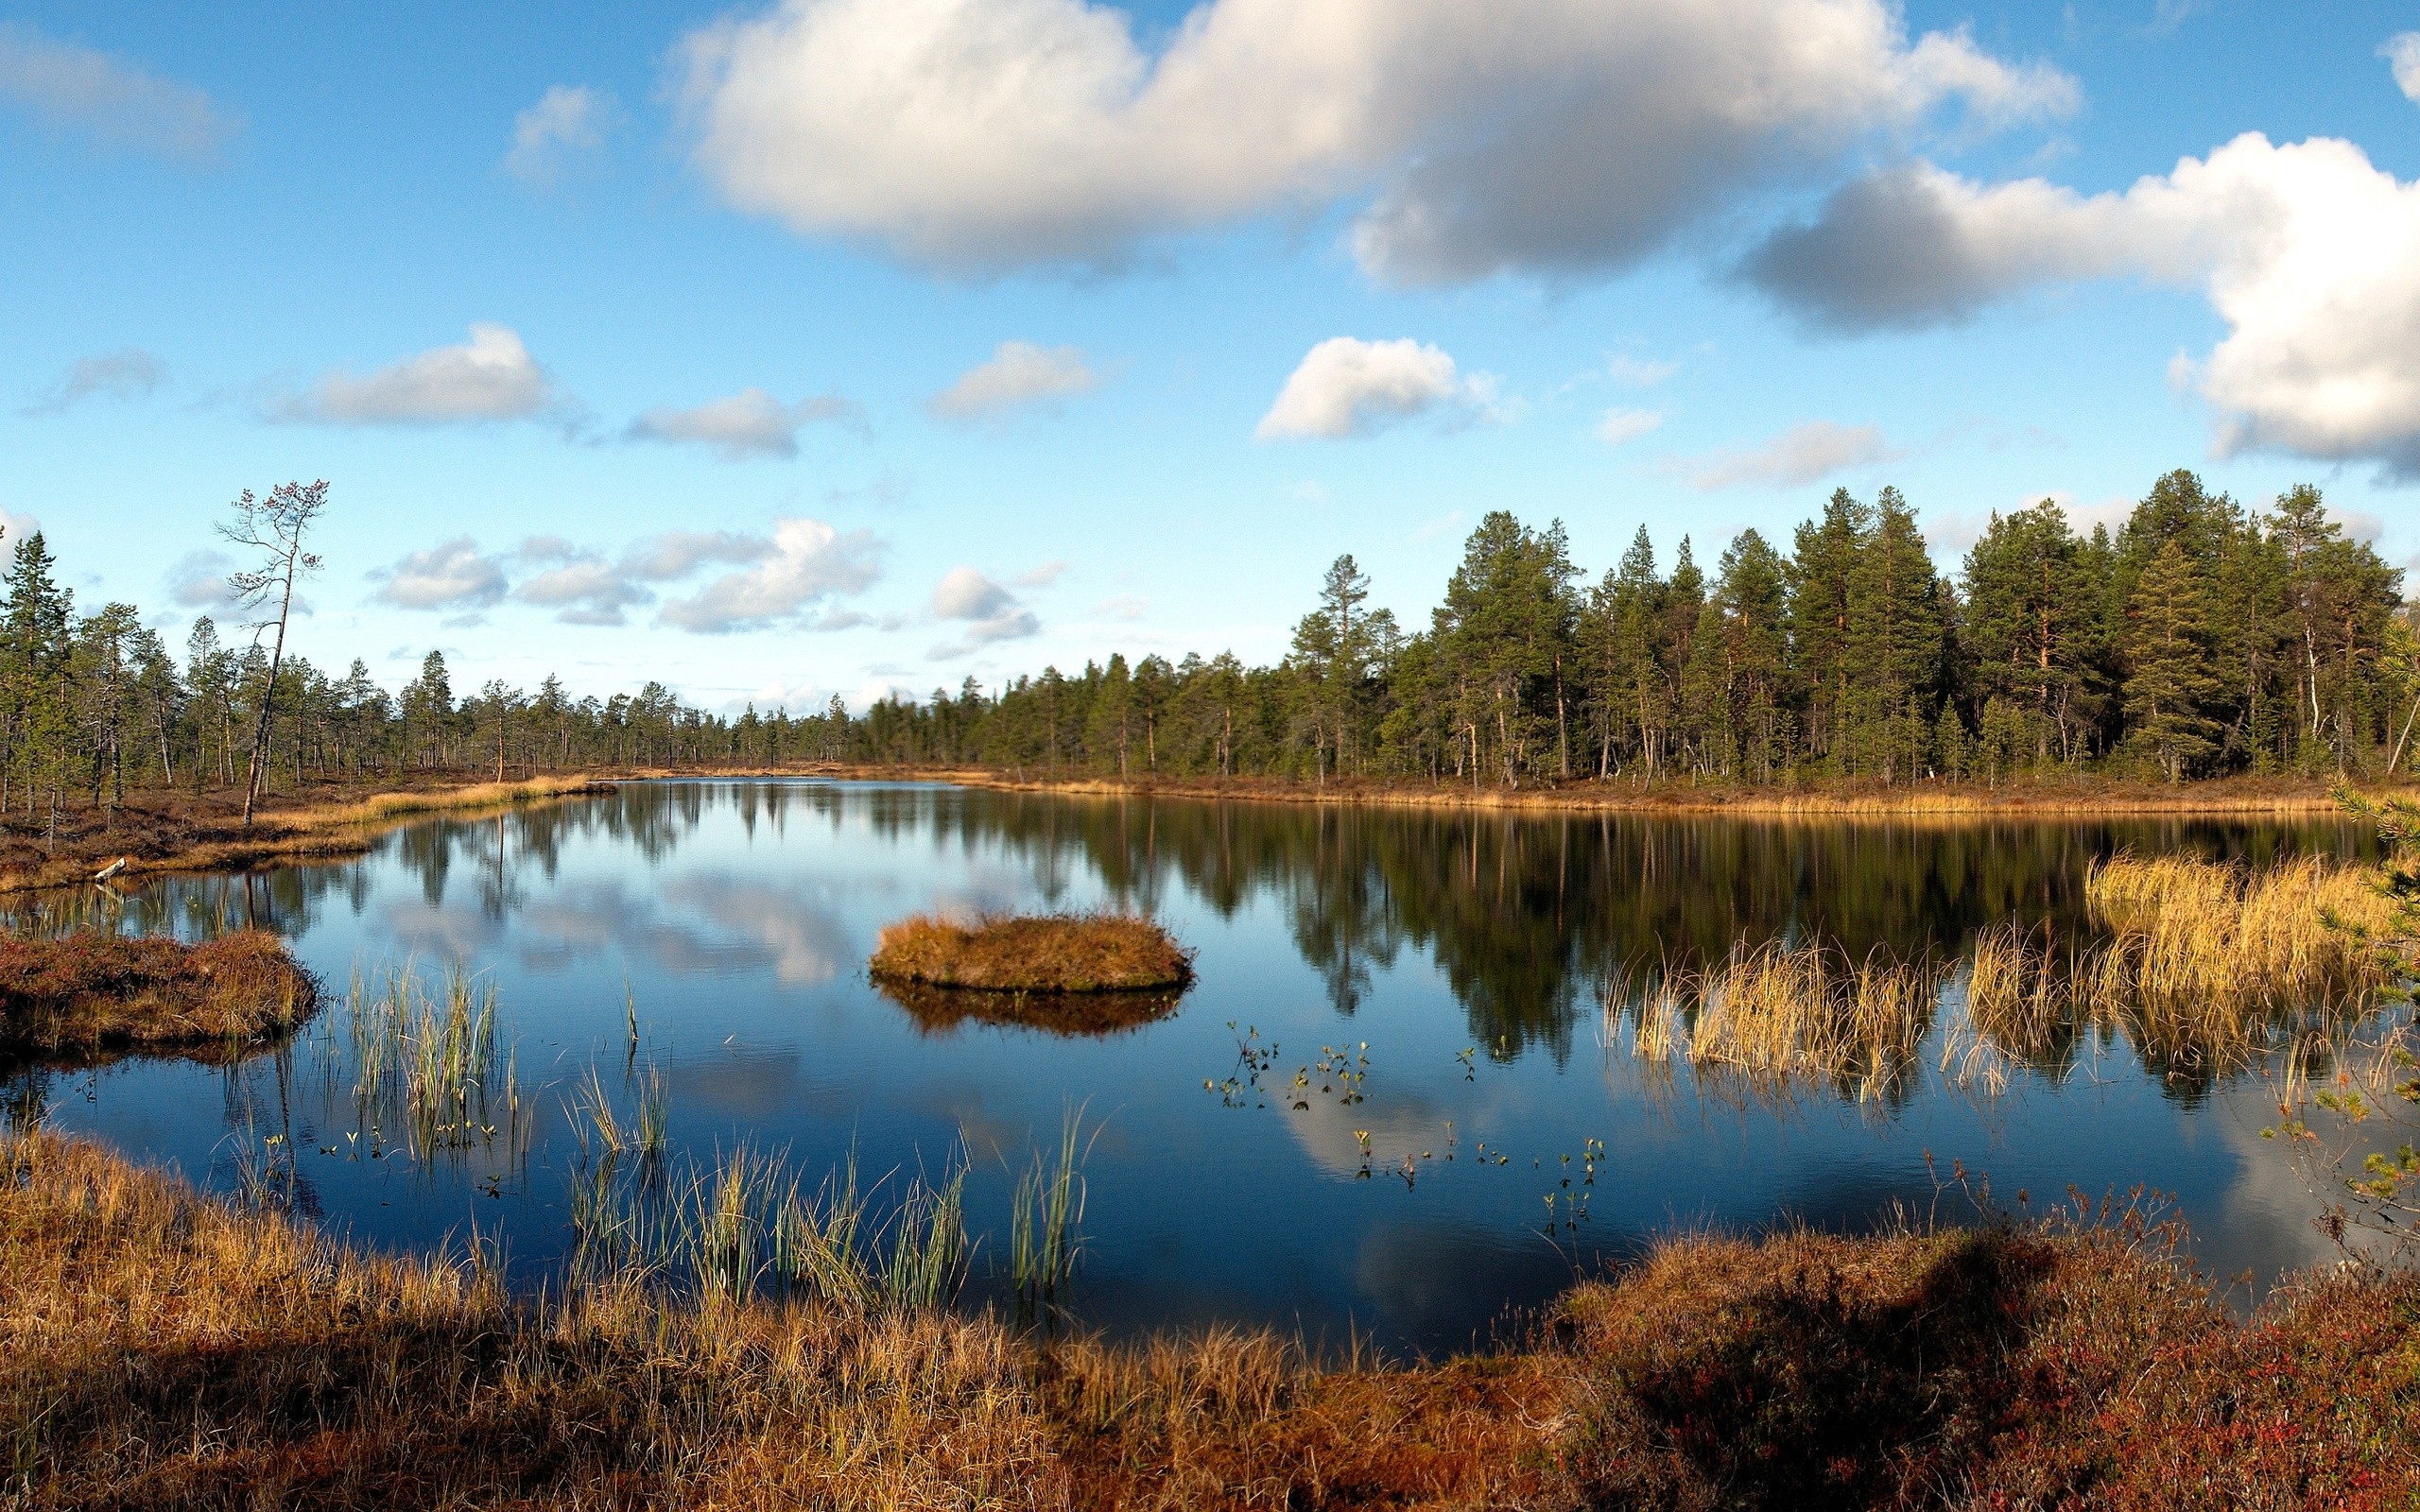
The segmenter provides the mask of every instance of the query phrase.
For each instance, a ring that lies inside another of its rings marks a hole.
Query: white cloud
[[[1097,387],[1100,379],[1080,349],[1069,345],[1050,349],[1018,339],[999,343],[990,359],[964,372],[948,387],[927,401],[927,409],[939,418],[961,421],[996,416],[1011,409],[1087,392]]]
[[[140,64],[74,43],[51,39],[26,26],[0,21],[0,102],[10,102],[51,126],[84,132],[108,145],[194,163],[210,163],[238,129],[238,122],[219,111],[202,90],[153,75]]]
[[[383,584],[374,596],[386,604],[409,610],[446,610],[487,609],[504,600],[510,587],[504,567],[498,559],[481,553],[470,536],[454,537],[429,549],[407,554],[389,566],[373,571],[370,576]]]
[[[1351,242],[1364,268],[1396,284],[1458,282],[1509,269],[1569,276],[1634,263],[1756,185],[1828,174],[1858,145],[1918,130],[1946,103],[1982,126],[2073,109],[2075,84],[2048,66],[2012,66],[1980,52],[1962,32],[1910,38],[1890,0],[1206,0],[1152,54],[1137,43],[1125,11],[1081,0],[786,0],[769,12],[713,24],[684,41],[684,99],[698,165],[730,203],[809,232],[869,239],[909,260],[965,272],[1046,263],[1113,264],[1159,236],[1282,212],[1357,205]]]
[[[559,181],[578,156],[600,148],[616,112],[612,94],[584,86],[551,85],[538,102],[516,114],[512,145],[501,162],[502,169],[526,182],[544,187]]]
[[[1094,607],[1094,613],[1101,617],[1128,622],[1138,621],[1147,612],[1149,606],[1148,598],[1133,594],[1116,594],[1105,599]]]
[[[1427,415],[1461,422],[1493,410],[1494,380],[1483,373],[1461,378],[1454,359],[1439,348],[1407,338],[1372,342],[1340,335],[1315,345],[1289,376],[1268,413],[1257,423],[1255,438],[1341,438],[1367,434],[1399,421]]]
[[[514,600],[556,610],[555,618],[563,623],[586,626],[617,626],[625,623],[624,610],[652,602],[653,593],[600,559],[583,557],[542,571],[516,585],[510,593]]]
[[[1596,438],[1610,445],[1619,445],[1649,433],[1660,426],[1666,417],[1660,411],[1623,408],[1618,406],[1606,409],[1595,429]]]
[[[1890,446],[1879,429],[1873,425],[1851,427],[1826,421],[1812,421],[1797,425],[1757,447],[1732,451],[1703,461],[1689,478],[1693,487],[1704,491],[1743,485],[1800,487],[1846,470],[1891,460],[1905,455]]]
[[[432,349],[361,377],[336,370],[323,375],[307,393],[291,397],[272,408],[273,418],[343,424],[412,425],[504,421],[536,416],[561,407],[562,401],[513,329],[483,321],[471,325],[467,344]]]
[[[0,546],[11,547],[26,536],[40,532],[42,527],[38,519],[30,514],[14,512],[0,506]]]
[[[1018,587],[1030,588],[1046,587],[1055,582],[1069,570],[1070,564],[1063,559],[1052,559],[1015,576],[1012,580]]]
[[[1465,511],[1455,509],[1443,516],[1423,524],[1412,532],[1411,539],[1416,541],[1431,540],[1459,529],[1466,521]]]
[[[2397,35],[2381,46],[2380,54],[2389,60],[2394,78],[2400,91],[2415,104],[2420,104],[2420,31],[2409,31]]]
[[[187,552],[171,566],[165,581],[172,601],[182,608],[213,615],[226,614],[238,607],[235,595],[225,579],[235,567],[233,560],[223,553],[206,548]]]
[[[932,612],[940,621],[961,623],[967,626],[960,644],[937,647],[930,653],[935,660],[960,654],[977,645],[1030,637],[1041,628],[1037,617],[1004,588],[973,567],[963,565],[951,569],[937,585],[932,600]]]
[[[719,634],[803,621],[807,611],[832,596],[861,591],[877,578],[880,542],[866,530],[841,532],[829,524],[804,517],[776,520],[768,554],[752,567],[722,575],[688,597],[666,600],[660,613],[661,622],[700,633]]]
[[[1625,355],[1617,355],[1610,360],[1607,366],[1608,375],[1616,382],[1637,388],[1653,387],[1669,379],[1680,369],[1677,361],[1639,359]]]
[[[631,422],[626,432],[626,438],[706,445],[717,449],[726,459],[738,460],[753,456],[794,456],[797,453],[796,432],[811,422],[851,422],[859,417],[857,405],[837,395],[813,396],[785,405],[763,389],[753,387],[690,409],[660,407],[648,410]]]
[[[2352,143],[2325,138],[2280,146],[2254,132],[2123,191],[2087,197],[2038,179],[1984,186],[1923,164],[1843,189],[1815,222],[1776,234],[1747,263],[1747,275],[1820,323],[1849,329],[1930,324],[1961,318],[1996,299],[2035,284],[2127,273],[2201,290],[2231,329],[2204,359],[2181,359],[2175,370],[2218,411],[2218,450],[2271,449],[2323,460],[2377,460],[2401,476],[2420,476],[2420,183],[2402,184]]]
[[[165,370],[155,357],[140,349],[130,348],[77,360],[59,379],[21,412],[29,416],[54,415],[95,395],[127,402],[150,395],[165,380]]]
[[[769,539],[729,531],[701,532],[675,530],[634,544],[621,558],[621,569],[631,576],[652,581],[667,581],[683,577],[708,562],[744,563],[762,560],[774,550]]]

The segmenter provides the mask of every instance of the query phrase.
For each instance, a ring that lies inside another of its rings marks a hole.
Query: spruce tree
[[[2181,782],[2186,773],[2217,748],[2218,724],[2207,712],[2221,686],[2212,669],[2212,634],[2204,587],[2183,540],[2170,539],[2142,570],[2129,602],[2127,653],[2132,671],[2125,684],[2125,708],[2132,743],[2159,765],[2171,783]]]

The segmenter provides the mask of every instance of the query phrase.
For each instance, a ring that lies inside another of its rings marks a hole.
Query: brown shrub
[[[1153,920],[1125,914],[988,917],[964,925],[935,916],[915,916],[884,928],[869,968],[875,978],[993,991],[1091,992],[1178,988],[1190,981],[1192,954]]]
[[[0,1045],[50,1053],[121,1047],[166,1047],[256,1041],[284,1032],[308,1017],[318,1005],[318,984],[271,932],[247,929],[195,946],[156,935],[131,937],[90,930],[53,938],[0,938]]]

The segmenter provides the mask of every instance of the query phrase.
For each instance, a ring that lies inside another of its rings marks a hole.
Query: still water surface
[[[224,1068],[174,1059],[14,1072],[14,1096],[45,1104],[52,1120],[223,1189],[272,1131],[291,1143],[297,1205],[354,1237],[393,1247],[498,1240],[517,1275],[537,1278],[564,1252],[567,1185],[581,1160],[569,1104],[593,1066],[617,1099],[650,1067],[665,1077],[675,1156],[708,1160],[739,1144],[784,1153],[810,1183],[853,1149],[868,1177],[966,1161],[978,1299],[1003,1246],[1014,1173],[1079,1108],[1091,1140],[1077,1318],[1119,1332],[1232,1319],[1435,1352],[1482,1342],[1586,1270],[1685,1224],[1869,1226],[1899,1204],[1962,1219],[1974,1210],[1937,1184],[1961,1160],[2004,1201],[2151,1187],[2175,1195],[2213,1271],[2259,1277],[2321,1258],[2308,1197],[2260,1130],[2258,1081],[2191,1082],[2147,1068],[2121,1036],[2096,1040],[1992,1098],[1948,1085],[1930,1063],[1890,1097],[1858,1102],[1821,1083],[1781,1099],[1644,1070],[1602,1015],[1603,984],[1626,966],[1722,954],[1736,938],[1807,937],[1950,957],[1983,925],[2012,914],[2080,931],[2086,863],[2119,847],[2267,860],[2295,850],[2352,850],[2344,828],[2173,821],[2042,825],[1820,824],[1067,799],[907,784],[719,782],[626,784],[608,797],[396,830],[356,861],[155,883],[118,910],[120,926],[198,933],[249,919],[274,926],[339,995],[355,972],[462,964],[496,986],[531,1120],[526,1144],[429,1161],[366,1156],[335,1009],[291,1046]],[[862,968],[882,924],[917,910],[1088,909],[1148,908],[1198,951],[1198,983],[1170,1017],[1092,1037],[916,1019],[870,985]],[[1271,1086],[1311,1068],[1302,1098],[1255,1093],[1240,1047],[1260,1055]],[[1356,1085],[1316,1069],[1338,1053],[1365,1077]]]

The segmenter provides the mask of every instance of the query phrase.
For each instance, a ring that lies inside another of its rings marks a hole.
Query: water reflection
[[[706,1159],[737,1143],[785,1152],[809,1178],[856,1151],[871,1175],[970,1153],[969,1221],[978,1233],[1004,1223],[1012,1165],[1080,1106],[1104,1127],[1091,1164],[1082,1315],[1112,1330],[1234,1317],[1338,1337],[1351,1325],[1399,1347],[1451,1348],[1678,1222],[1801,1215],[1849,1225],[1932,1194],[1927,1151],[2043,1193],[2150,1183],[2179,1193],[2217,1264],[2274,1270],[2309,1258],[2247,1082],[2143,1057],[2112,1021],[2075,1022],[2011,1051],[2005,1094],[1988,1097],[1942,1071],[1944,1045],[1965,1017],[1956,969],[1981,928],[2011,917],[2086,938],[2085,865],[2122,848],[2252,860],[2360,847],[2350,827],[2166,820],[2032,825],[1824,824],[1072,799],[877,783],[628,783],[611,795],[398,829],[358,859],[17,901],[9,916],[18,929],[112,928],[202,936],[254,923],[280,930],[331,984],[407,960],[482,972],[506,1013],[529,1125],[511,1156],[441,1163],[360,1156],[342,1045],[313,1041],[229,1069],[145,1061],[80,1073],[26,1068],[6,1095],[222,1186],[241,1179],[232,1152],[288,1129],[295,1201],[369,1240],[424,1245],[479,1228],[534,1272],[561,1254],[576,1147],[566,1112],[592,1066],[615,1089],[662,1074],[674,1147]],[[1763,1084],[1634,1055],[1639,1017],[1628,988],[1766,942],[1825,941],[1854,960],[1878,949],[1944,973],[1905,1076],[1861,1106],[1856,1082]],[[879,928],[911,911],[1106,907],[1152,910],[1198,953],[1196,988],[1125,1027],[887,996],[862,971]],[[1579,1229],[1544,1231],[1571,1210],[1561,1158],[1601,1146]],[[1292,1087],[1340,1047],[1360,1068],[1351,1102],[1333,1076]],[[1264,1082],[1228,1098],[1241,1042],[1265,1062]]]

